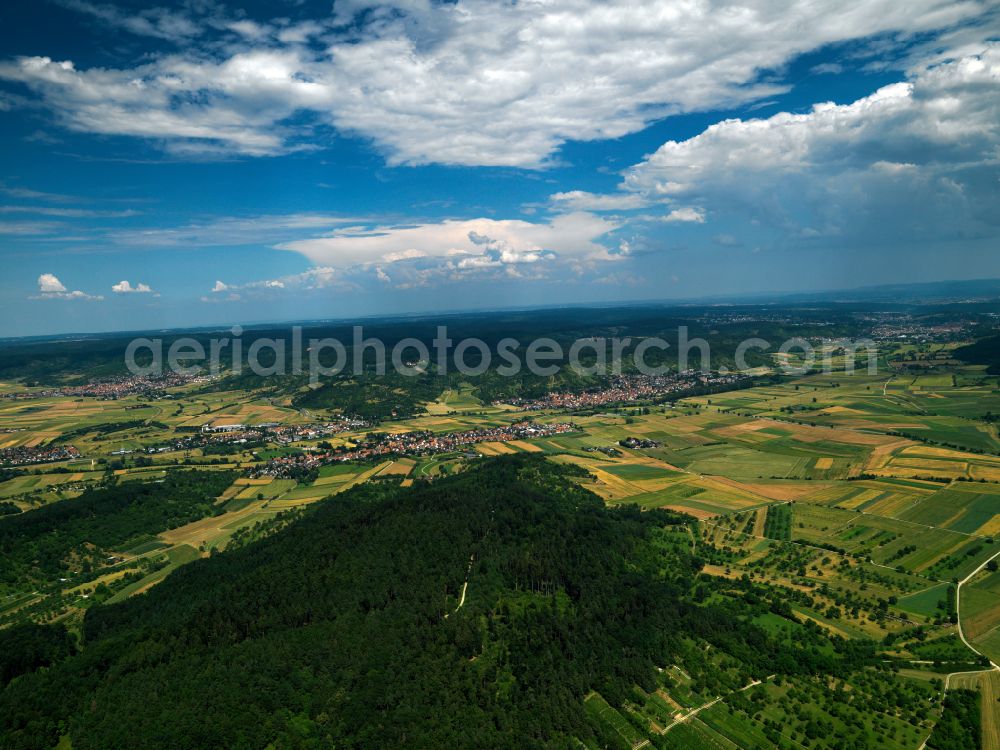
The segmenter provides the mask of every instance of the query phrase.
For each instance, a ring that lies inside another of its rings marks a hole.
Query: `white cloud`
[[[49,273],[44,273],[39,276],[37,281],[39,290],[37,295],[29,297],[31,299],[58,299],[77,300],[96,301],[103,300],[103,296],[97,295],[90,295],[79,290],[69,291],[65,285],[53,274]]]
[[[259,41],[268,35],[269,29],[251,20],[243,19],[244,20],[234,21],[227,24],[227,28],[245,38],[254,41]]]
[[[637,194],[598,194],[576,190],[578,191],[559,192],[550,196],[550,200],[560,208],[577,211],[621,211],[641,208],[647,205],[647,201]]]
[[[670,141],[625,173],[624,188],[643,197],[696,201],[714,212],[742,213],[794,237],[831,237],[864,230],[898,238],[933,233],[969,233],[1000,224],[1000,189],[994,169],[1000,156],[1000,44],[991,44],[977,55],[913,71],[908,81],[887,85],[870,95],[845,106],[822,102],[803,114],[781,113],[765,119],[722,121],[686,141]]]
[[[661,221],[668,223],[704,223],[705,219],[705,215],[702,209],[694,207],[684,207],[671,210],[666,216],[662,217]]]
[[[14,63],[0,64],[0,79],[19,81],[38,91],[63,119],[65,125],[74,130],[93,133],[125,135],[168,140],[170,149],[196,154],[220,150],[258,156],[282,153],[303,147],[286,142],[287,131],[280,123],[300,109],[325,109],[331,105],[331,88],[307,79],[294,52],[262,49],[239,53],[216,63],[174,55],[130,70],[92,69],[78,72],[71,61],[54,61],[47,57],[18,58]]]
[[[151,287],[144,283],[139,282],[133,287],[128,280],[124,280],[112,286],[112,291],[118,294],[156,294]]]
[[[39,292],[44,293],[59,293],[67,291],[66,287],[62,284],[56,276],[50,273],[44,273],[39,276],[38,280]]]
[[[356,287],[350,282],[342,278],[339,270],[326,266],[317,266],[301,273],[288,275],[275,279],[258,280],[240,284],[225,283],[217,280],[211,292],[214,296],[200,298],[204,302],[217,302],[221,301],[234,302],[249,298],[268,298],[286,292],[301,292],[335,288],[342,290],[352,290]]]
[[[174,152],[193,155],[219,152],[266,156],[308,147],[310,128],[290,123],[291,116],[302,111],[342,130],[370,138],[386,152],[390,163],[544,166],[564,141],[617,138],[670,114],[737,106],[785,89],[761,78],[761,71],[777,70],[793,56],[832,43],[890,32],[911,34],[949,27],[982,13],[988,2],[937,0],[882,0],[819,4],[806,0],[779,0],[722,6],[714,0],[629,2],[625,0],[498,3],[493,0],[460,0],[452,5],[397,1],[388,10],[367,2],[338,3],[334,23],[355,23],[350,33],[332,36],[322,51],[301,44],[320,30],[208,16],[203,26],[231,36],[227,43],[208,42],[178,14],[159,9],[128,17],[110,8],[73,0],[77,9],[138,34],[197,41],[199,45],[131,68],[78,70],[71,62],[42,57],[22,58],[0,65],[0,78],[29,86],[73,130],[162,140]],[[233,31],[257,41],[237,43]]]
[[[499,220],[482,218],[410,225],[345,228],[328,236],[282,243],[279,248],[298,252],[314,263],[337,268],[346,268],[373,263],[385,265],[406,260],[444,261],[449,269],[465,269],[513,264],[534,263],[544,259],[572,259],[578,261],[614,260],[617,256],[611,255],[598,239],[619,227],[618,223],[589,213],[577,212],[557,216],[547,222],[534,223],[518,220]]]

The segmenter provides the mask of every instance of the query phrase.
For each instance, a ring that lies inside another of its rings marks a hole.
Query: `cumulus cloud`
[[[666,216],[662,217],[661,221],[668,223],[704,223],[705,219],[704,211],[699,208],[693,207],[684,207],[671,210]]]
[[[38,294],[29,298],[31,299],[57,299],[78,300],[95,301],[102,300],[104,296],[96,295],[90,295],[78,290],[70,291],[53,273],[44,273],[39,276],[37,281],[38,287]]]
[[[575,212],[557,216],[547,222],[534,223],[520,220],[501,220],[482,218],[407,225],[346,228],[325,236],[283,243],[277,247],[300,253],[316,264],[339,268],[347,268],[367,264],[386,265],[408,260],[444,261],[446,267],[453,270],[479,268],[513,264],[535,263],[543,259],[585,261],[614,260],[618,255],[612,254],[597,240],[620,227],[619,223],[590,213]]]
[[[204,27],[248,41],[211,44],[169,11],[149,11],[127,16],[105,6],[74,0],[76,9],[138,34],[195,40],[190,46],[130,68],[77,68],[73,62],[26,56],[0,65],[0,78],[24,84],[54,110],[66,127],[83,132],[136,136],[161,141],[172,151],[194,155],[219,152],[263,156],[310,147],[309,119],[372,139],[394,164],[438,163],[543,167],[564,142],[614,138],[641,130],[652,121],[671,114],[734,106],[772,95],[785,87],[761,79],[761,71],[778,69],[795,55],[829,44],[885,33],[915,34],[952,26],[984,12],[988,2],[937,0],[871,0],[839,4],[792,0],[721,7],[713,0],[627,2],[623,0],[498,3],[493,0],[460,0],[454,3],[396,2],[382,9],[369,2],[338,3],[332,24],[351,24],[351,34],[334,35],[322,49],[302,44],[323,28],[210,17]]]
[[[284,276],[279,278],[258,280],[240,284],[226,283],[217,280],[211,291],[212,295],[200,298],[204,302],[235,302],[250,298],[267,298],[288,291],[311,291],[327,289],[352,290],[356,288],[352,283],[342,278],[341,273],[336,269],[324,266],[317,266],[301,273]]]
[[[151,287],[144,283],[139,282],[133,287],[128,280],[123,280],[112,286],[112,291],[117,294],[156,294]]]
[[[44,273],[39,276],[38,280],[39,292],[44,293],[58,293],[67,292],[66,288],[53,273]]]
[[[666,142],[654,154],[625,172],[624,189],[649,199],[693,200],[715,212],[739,212],[796,238],[840,236],[861,230],[899,236],[976,232],[976,226],[1000,224],[1000,188],[994,171],[1000,151],[1000,44],[990,44],[979,54],[912,71],[908,80],[886,86],[850,104],[820,103],[804,114],[780,113],[766,119],[729,119],[711,126],[692,139]]]

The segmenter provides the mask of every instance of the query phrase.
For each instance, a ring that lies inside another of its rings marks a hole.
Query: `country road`
[[[961,613],[961,592],[962,586],[978,574],[992,561],[996,559],[1000,554],[1000,550],[986,560],[967,576],[958,583],[956,587],[956,595],[955,604],[958,634],[963,643],[973,652],[988,659],[985,655],[972,646],[970,642],[966,639],[962,626]],[[1000,666],[989,659],[992,670],[1000,670]]]
[[[966,675],[981,674],[1000,670],[998,665],[983,654],[970,643],[966,637],[962,626],[961,609],[961,592],[962,586],[971,580],[991,562],[1000,556],[1000,550],[982,563],[966,577],[959,581],[956,587],[955,607],[956,615],[956,624],[958,635],[967,648],[980,656],[989,660],[990,668],[981,670],[950,673],[945,677],[944,692],[949,689],[952,677]],[[925,750],[930,734],[920,746],[917,750]],[[992,732],[995,736],[1000,727],[993,727]],[[995,716],[995,712],[988,712],[987,716]]]
[[[464,605],[469,582],[469,578],[474,560],[474,554],[471,554],[469,560],[466,577],[462,587],[460,600],[454,612],[458,612]],[[444,617],[447,619],[450,613],[446,613]]]

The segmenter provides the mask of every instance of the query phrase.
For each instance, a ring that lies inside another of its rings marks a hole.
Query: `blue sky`
[[[0,335],[11,336],[527,305],[683,298],[768,291],[830,289],[882,283],[1000,276],[1000,2],[927,0],[846,2],[674,0],[632,3],[557,0],[520,3],[416,0],[232,4],[203,0],[167,5],[62,0],[6,3],[0,11]]]

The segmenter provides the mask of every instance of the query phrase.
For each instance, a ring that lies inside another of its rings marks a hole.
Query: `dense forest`
[[[174,471],[161,481],[111,483],[106,486],[88,490],[75,500],[55,503],[21,514],[0,518],[0,584],[23,586],[25,581],[43,581],[72,570],[84,570],[104,561],[108,552],[123,549],[131,541],[194,521],[223,511],[214,501],[235,478],[235,472],[213,471]]]
[[[657,668],[682,659],[698,680],[728,690],[769,674],[845,674],[873,658],[873,651],[807,631],[784,643],[749,622],[752,615],[776,606],[747,591],[745,598],[713,595],[712,580],[695,578],[702,564],[691,552],[687,517],[669,512],[608,507],[565,475],[577,472],[528,455],[492,459],[458,475],[404,489],[388,483],[365,484],[322,504],[274,536],[189,564],[144,595],[87,611],[80,651],[48,649],[39,663],[55,662],[50,668],[19,675],[0,695],[1,745],[10,748],[52,748],[65,732],[77,750],[129,747],[499,747],[567,747],[575,737],[606,744],[587,721],[582,698],[596,688],[613,705],[639,686],[655,690]],[[730,677],[717,669],[696,671],[707,650],[738,668]],[[60,643],[57,631],[39,643]]]

